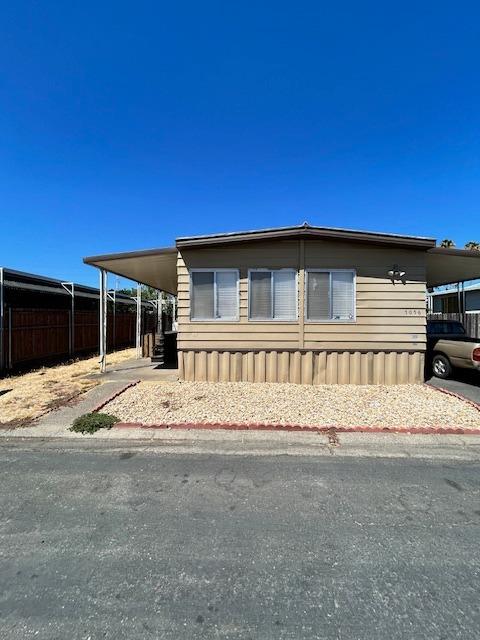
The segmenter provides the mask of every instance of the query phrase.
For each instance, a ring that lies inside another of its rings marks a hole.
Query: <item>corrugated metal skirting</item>
[[[236,382],[277,382],[305,384],[383,384],[390,385],[397,384],[420,383],[424,381],[424,352],[370,352],[348,351],[338,352],[288,351],[270,351],[244,352],[188,350],[179,352],[179,377],[185,381]]]

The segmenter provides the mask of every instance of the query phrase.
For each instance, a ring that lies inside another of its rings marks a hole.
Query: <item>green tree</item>
[[[465,249],[471,250],[480,251],[480,242],[470,241],[465,244]]]
[[[156,289],[147,285],[141,285],[141,294],[142,300],[157,300],[158,293]],[[137,290],[136,286],[131,288],[125,288],[118,290],[118,292],[132,297],[137,297]]]
[[[453,240],[449,239],[444,239],[443,241],[442,239],[440,246],[443,248],[450,248],[455,247],[455,243]]]
[[[141,285],[141,293],[142,301],[155,300],[155,302],[158,298],[158,293],[156,289],[152,287],[145,285]],[[168,314],[172,314],[173,310],[172,296],[164,292],[161,292],[162,298],[162,306],[163,312]],[[129,296],[136,299],[137,294],[137,290],[135,286],[131,288],[125,288],[118,290],[118,292]]]

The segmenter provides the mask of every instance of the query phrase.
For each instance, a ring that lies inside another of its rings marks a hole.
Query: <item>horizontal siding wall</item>
[[[424,380],[424,354],[420,352],[357,352],[270,351],[248,352],[211,351],[198,351],[188,350],[179,352],[179,367],[180,378],[187,381],[230,382],[276,382],[306,384],[382,384],[389,385],[398,384],[419,383]]]
[[[258,349],[299,348],[299,322],[249,322],[248,317],[248,269],[257,268],[291,268],[298,269],[299,259],[299,244],[297,239],[278,242],[261,242],[259,247],[254,243],[244,244],[237,246],[184,250],[179,254],[177,263],[178,277],[178,349],[198,348],[217,349],[225,348]],[[235,268],[240,270],[239,294],[240,322],[190,322],[190,280],[188,268]]]
[[[178,256],[178,349],[188,351],[282,350],[306,349],[316,351],[424,351],[426,343],[425,327],[426,321],[425,254],[421,251],[379,247],[328,240],[304,240],[304,268],[355,268],[357,272],[356,289],[356,321],[352,323],[252,322],[248,320],[248,268],[294,268],[301,272],[302,260],[301,242],[296,240],[250,242],[222,247],[183,250]],[[193,268],[237,268],[240,272],[240,320],[236,322],[190,322],[189,290],[190,285],[189,270]],[[395,263],[406,273],[405,282],[392,283],[387,274]],[[303,298],[299,290],[299,308]],[[304,281],[300,273],[299,286]]]

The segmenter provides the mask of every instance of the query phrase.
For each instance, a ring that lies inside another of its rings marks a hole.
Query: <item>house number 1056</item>
[[[421,316],[422,314],[422,310],[418,309],[408,309],[404,311],[406,315],[417,316]]]

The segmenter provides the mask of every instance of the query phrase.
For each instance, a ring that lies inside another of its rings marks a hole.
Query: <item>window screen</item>
[[[285,319],[287,320],[296,319],[297,314],[296,275],[294,271],[273,271],[273,319]]]
[[[233,319],[237,317],[238,313],[237,275],[237,272],[218,271],[216,274],[216,286],[217,300],[216,317],[222,319]]]
[[[354,318],[354,305],[353,294],[354,290],[353,283],[353,273],[349,272],[331,272],[331,296],[332,320],[350,320]]]
[[[295,320],[297,317],[297,295],[296,272],[292,270],[278,270],[274,271],[250,271],[249,284],[250,306],[250,319],[266,320],[270,319],[279,320]]]
[[[330,274],[327,272],[309,272],[307,276],[307,319],[329,319],[330,313],[330,295],[329,291],[330,285]]]
[[[214,272],[194,272],[191,274],[192,280],[192,301],[191,299],[192,309],[191,314],[194,319],[214,319]]]
[[[195,320],[238,320],[238,272],[234,271],[218,271],[195,271],[191,273],[191,281],[192,285],[191,294],[191,318]]]
[[[250,319],[264,319],[271,318],[272,314],[272,296],[271,275],[271,271],[256,271],[250,273]]]
[[[307,277],[306,296],[307,320],[332,321],[353,320],[355,316],[354,273],[350,271],[307,271]]]

